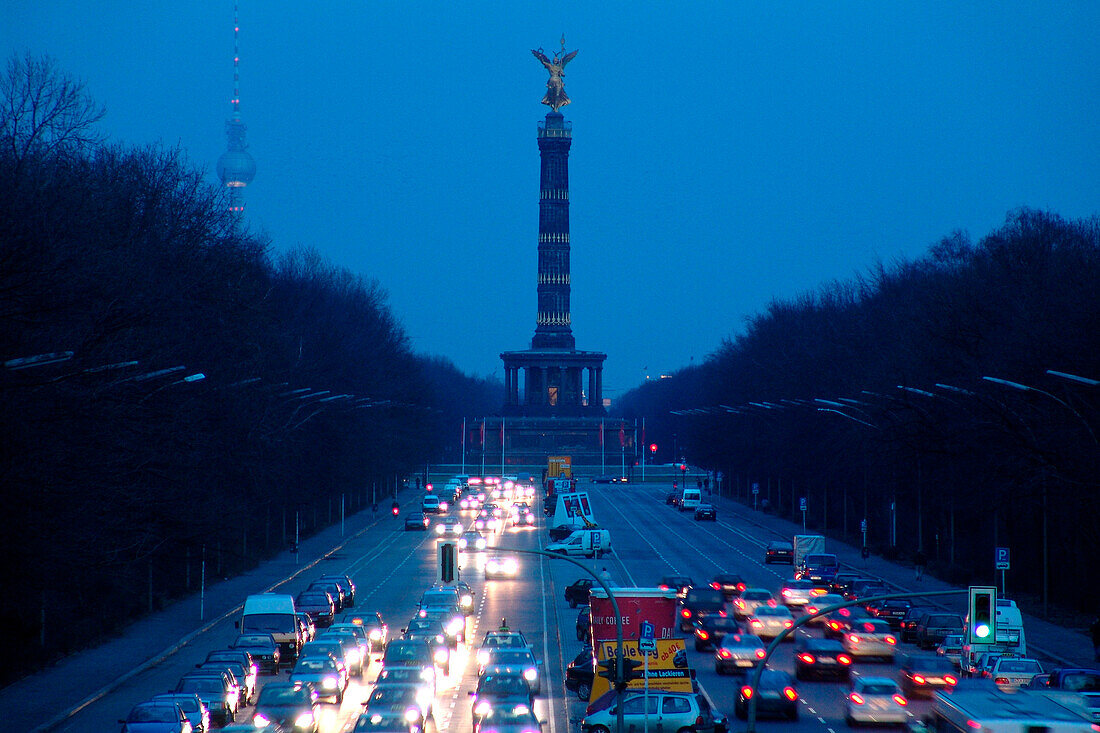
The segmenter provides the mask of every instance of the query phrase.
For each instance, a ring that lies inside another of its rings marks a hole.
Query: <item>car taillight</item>
[[[696,632],[697,637],[702,640],[706,640],[709,638],[709,634],[705,630],[699,629]]]
[[[763,622],[761,620],[757,619],[752,619],[750,623],[753,628],[759,628],[763,626]]]
[[[951,675],[946,675],[944,679],[948,685],[956,685],[958,682],[957,678]]]
[[[785,620],[783,624],[785,628],[791,628],[793,625],[793,621],[787,620]]]
[[[852,664],[852,658],[847,655],[841,654],[837,656],[837,660],[840,664],[844,665],[848,665]]]
[[[773,608],[777,606],[777,603],[775,599],[770,599],[767,601],[767,605]]]
[[[979,729],[982,727],[981,723],[971,719],[970,718],[967,722],[968,727],[975,729]]]
[[[1004,677],[996,677],[994,680],[996,685],[997,684],[1009,684],[1009,679]]]
[[[886,644],[887,643],[891,645],[895,645],[897,644],[897,640],[894,636],[890,635],[889,635],[885,637]]]
[[[900,706],[907,706],[908,702],[906,698],[900,694],[894,694],[892,697],[895,702]]]
[[[862,696],[855,692],[849,693],[849,700],[857,705],[861,705],[865,702]]]
[[[738,583],[736,588],[740,591],[744,591],[746,589],[746,585],[743,583]]]
[[[719,610],[718,615],[719,617],[724,618],[728,616],[728,615],[727,611],[723,608]]]
[[[718,654],[722,658],[727,659],[732,657],[731,652],[726,649],[721,649]]]
[[[690,610],[685,608],[681,612],[682,617],[685,618],[690,618],[692,614]]]
[[[781,594],[785,597],[790,597],[788,596],[792,595],[792,591],[789,589],[783,589]]]
[[[753,693],[753,689],[748,686],[743,686],[741,689],[741,695],[746,699],[750,699]]]
[[[660,590],[665,591],[669,590],[669,586],[665,584],[661,584],[658,586]]]
[[[789,700],[794,701],[798,699],[798,695],[795,689],[791,687],[786,687],[783,689],[783,693]]]
[[[833,621],[831,621],[827,623],[832,630],[839,630],[840,626],[839,622]]]
[[[854,634],[850,634],[848,637],[849,641],[853,643],[859,643],[861,639],[860,638],[860,637]]]
[[[715,590],[719,590],[721,589],[721,585],[719,583],[715,582],[710,582],[710,587]]]
[[[926,678],[921,675],[914,675],[913,680],[916,684],[921,685],[926,684]]]
[[[760,659],[764,659],[766,655],[766,653],[765,649],[760,648],[762,649],[756,649],[755,652],[756,657]]]
[[[800,660],[807,664],[813,664],[817,661],[814,656],[808,653],[803,653],[798,656]]]

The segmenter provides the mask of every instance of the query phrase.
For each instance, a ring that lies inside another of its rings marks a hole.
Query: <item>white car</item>
[[[860,723],[869,723],[906,724],[909,719],[908,702],[895,681],[889,678],[879,677],[858,677],[853,680],[851,689],[845,701],[845,722],[852,727]]]
[[[846,652],[855,658],[879,658],[889,661],[894,660],[897,639],[886,621],[858,619],[852,623],[850,631],[844,634],[841,640]]]
[[[808,580],[802,580],[792,579],[785,582],[783,586],[780,594],[783,604],[792,609],[804,607],[810,602],[811,598],[824,594],[823,590],[816,588],[812,582]]]
[[[1038,660],[1018,657],[1000,657],[993,666],[990,675],[996,685],[1002,689],[1022,687],[1027,685],[1035,675],[1045,673]]]
[[[753,614],[749,619],[749,630],[755,635],[763,639],[773,639],[781,634],[784,630],[792,627],[794,622],[790,609],[782,605],[774,607],[765,605],[761,605],[756,608]],[[787,640],[794,641],[794,635],[788,635]]]
[[[464,529],[460,521],[454,517],[445,517],[435,524],[435,532],[445,537],[456,537],[462,534]]]
[[[759,606],[770,606],[775,607],[777,604],[771,592],[765,589],[757,588],[748,588],[741,593],[741,595],[733,600],[734,609],[735,615],[739,618],[747,618],[752,615]]]
[[[513,578],[517,575],[519,568],[519,562],[515,557],[509,556],[492,556],[486,559],[484,571],[486,579],[501,578]]]

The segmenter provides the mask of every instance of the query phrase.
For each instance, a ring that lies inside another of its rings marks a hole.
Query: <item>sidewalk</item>
[[[1058,626],[1032,615],[1024,614],[1024,619],[1029,655],[1064,666],[1096,667],[1091,641],[1085,634]],[[914,569],[894,563],[876,555],[872,555],[866,560],[861,559],[860,548],[829,537],[827,541],[828,550],[837,555],[842,566],[870,577],[876,577],[898,590],[911,592],[960,589],[965,586],[954,586],[926,573],[921,581],[915,581]],[[704,494],[704,500],[718,507],[719,517],[732,516],[770,532],[775,538],[790,541],[795,534],[803,534],[801,525],[751,508],[730,498]],[[959,604],[946,595],[941,602],[931,601],[929,605],[950,605],[957,609]]]
[[[339,522],[300,543],[299,561],[289,550],[263,562],[249,573],[212,584],[206,588],[203,621],[199,620],[200,600],[197,593],[131,625],[121,635],[98,646],[69,656],[51,667],[16,682],[0,690],[0,709],[5,730],[49,730],[83,708],[101,698],[131,677],[163,661],[212,626],[241,608],[247,595],[266,591],[310,569],[348,542],[390,518],[389,511],[374,513],[368,509],[345,518],[345,533],[341,538]]]

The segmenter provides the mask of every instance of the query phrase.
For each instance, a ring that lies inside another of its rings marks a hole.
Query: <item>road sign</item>
[[[1010,551],[1008,547],[995,547],[995,570],[1006,570],[1010,569]]]
[[[639,638],[639,651],[644,652],[656,652],[655,629],[655,625],[648,621],[643,621],[640,623]]]
[[[863,519],[860,526],[861,532],[866,533],[868,528],[866,519]]]
[[[754,482],[752,486],[752,492],[754,495],[758,495],[760,490],[759,489],[759,483]]]
[[[807,512],[807,497],[800,497],[800,511]]]

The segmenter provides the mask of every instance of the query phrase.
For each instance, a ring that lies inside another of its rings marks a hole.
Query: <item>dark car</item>
[[[388,635],[388,627],[381,614],[375,611],[368,611],[361,613],[345,613],[341,618],[341,623],[350,623],[361,626],[366,630],[372,653],[378,653],[384,651]]]
[[[476,690],[469,693],[473,698],[472,713],[472,721],[474,725],[491,710],[499,708],[504,709],[513,708],[518,705],[525,705],[529,708],[534,708],[534,699],[528,683],[521,674],[517,673],[488,673],[479,678]]]
[[[578,699],[586,701],[590,698],[592,685],[596,669],[596,664],[591,646],[587,646],[567,665],[565,679],[565,686],[567,690],[576,692]]]
[[[319,709],[316,693],[310,685],[287,682],[269,682],[262,690],[252,715],[252,721],[258,728],[273,722],[290,730],[306,730],[314,733],[318,730],[317,717]]]
[[[719,573],[712,577],[709,585],[712,589],[722,591],[729,601],[738,596],[746,589],[747,585],[740,575],[732,573]]]
[[[886,600],[872,601],[864,606],[869,613],[876,618],[887,622],[892,630],[899,631],[901,622],[912,605],[911,601],[907,599],[884,599]]]
[[[426,641],[420,640],[397,639],[389,642],[383,657],[383,668],[394,666],[417,667],[426,675],[434,676],[435,665],[431,649]]]
[[[694,512],[694,520],[697,521],[705,520],[716,521],[717,517],[716,509],[712,504],[706,503],[701,503],[696,508]]]
[[[695,650],[702,651],[715,648],[721,644],[723,638],[728,634],[742,632],[741,626],[735,618],[714,614],[709,614],[693,619],[692,624],[695,640]]]
[[[921,617],[916,626],[915,635],[915,640],[918,647],[924,649],[935,648],[947,635],[963,633],[964,623],[962,617],[956,614],[944,613],[928,613]]]
[[[333,580],[339,582],[345,593],[345,607],[349,608],[355,606],[356,592],[357,589],[354,583],[348,575],[340,574],[324,574],[318,580]]]
[[[936,612],[933,608],[913,606],[906,613],[906,614],[899,623],[899,628],[901,640],[905,642],[913,642],[916,638],[916,628],[919,621],[925,614]]]
[[[758,687],[754,689],[748,684],[749,680],[740,689],[734,712],[738,718],[743,720],[747,718],[748,706],[750,697],[756,697],[756,713],[758,717],[770,716],[785,717],[790,720],[797,720],[799,716],[798,705],[799,696],[796,690],[794,680],[790,674],[782,670],[764,669],[761,674]]]
[[[577,640],[582,642],[591,643],[591,612],[590,608],[586,607],[579,612],[576,622],[576,632]]]
[[[343,611],[346,606],[346,596],[343,587],[338,582],[329,580],[316,580],[307,587],[305,592],[322,592],[326,593],[331,597],[334,607],[334,614]]]
[[[680,495],[678,492],[669,492],[665,498],[665,505],[675,506],[677,505]]]
[[[887,594],[891,591],[878,578],[858,578],[852,582],[847,591],[844,595],[847,600],[855,600],[872,596]]]
[[[958,682],[958,673],[953,662],[942,656],[926,654],[911,654],[900,669],[899,683],[905,695],[909,697],[931,697],[935,691],[953,688]]]
[[[352,733],[419,733],[419,729],[405,719],[403,714],[394,713],[388,714],[370,713],[360,713]]]
[[[588,605],[589,601],[589,591],[595,583],[591,578],[583,578],[577,580],[573,583],[565,588],[564,595],[566,600],[569,604],[570,608],[574,608],[580,605]]]
[[[858,573],[847,571],[842,571],[837,573],[831,584],[831,592],[845,597],[850,590],[853,583],[857,580],[863,579]]]
[[[677,595],[682,598],[690,588],[694,587],[694,582],[690,577],[673,575],[661,576],[657,586],[662,590],[672,590],[676,591]]]
[[[765,549],[765,563],[778,563],[793,564],[794,558],[793,547],[792,543],[783,541],[773,541],[768,543]]]
[[[404,526],[405,531],[412,530],[416,530],[425,531],[430,521],[423,512],[411,512],[406,515]]]
[[[239,650],[248,652],[261,670],[267,670],[274,674],[278,673],[281,660],[279,646],[271,634],[240,634],[229,647],[234,650]]]
[[[845,651],[840,641],[811,637],[799,637],[794,650],[796,677],[800,680],[827,677],[840,680],[849,680],[853,659]]]
[[[690,631],[692,622],[695,618],[713,614],[724,613],[726,600],[725,595],[722,591],[718,591],[708,588],[691,588],[680,601],[678,611],[680,619],[680,631]]]
[[[327,627],[332,624],[336,611],[332,596],[326,591],[304,591],[295,598],[295,608],[299,611],[306,613],[317,627]]]
[[[121,733],[181,733],[191,730],[190,722],[181,707],[176,702],[162,701],[148,701],[140,704],[132,708],[126,719],[117,721],[123,725]]]
[[[852,606],[838,609],[827,615],[823,629],[825,638],[840,639],[851,630],[853,624],[863,620],[867,620],[871,618],[870,614],[860,606]]]
[[[416,725],[419,730],[424,730],[428,719],[432,717],[432,702],[424,696],[422,685],[409,683],[391,683],[375,686],[365,704],[365,712],[369,714],[388,715],[397,713],[405,715],[407,720]]]

